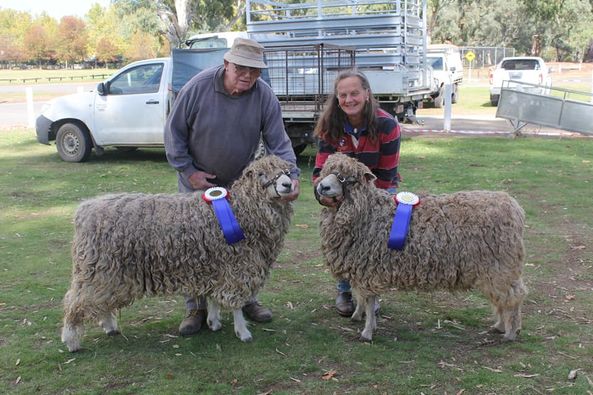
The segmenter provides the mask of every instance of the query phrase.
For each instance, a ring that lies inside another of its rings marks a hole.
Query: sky
[[[72,15],[82,17],[86,14],[93,4],[98,3],[100,6],[105,7],[109,5],[110,0],[0,0],[0,8],[5,9],[9,8],[12,9],[29,12],[34,16],[38,16],[41,12],[46,11],[48,15],[52,16],[59,21],[63,16]]]

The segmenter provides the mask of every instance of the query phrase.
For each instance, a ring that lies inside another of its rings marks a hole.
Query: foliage
[[[44,13],[33,18],[29,13],[0,8],[0,64],[23,62],[42,64],[69,63],[83,61],[110,62],[116,59],[132,60],[144,56],[167,56],[171,48],[182,46],[191,33],[245,29],[245,0],[113,0],[107,8],[95,3],[83,20],[70,16],[58,22]],[[463,46],[497,46],[514,47],[519,54],[536,54],[545,56],[546,60],[579,61],[593,52],[593,5],[590,0],[522,0],[518,1],[496,0],[428,0],[428,30],[433,43],[449,41]],[[141,42],[145,48],[136,47]]]
[[[429,0],[429,28],[434,42],[443,42],[447,40],[460,45],[485,46],[499,46],[514,47],[520,54],[547,55],[547,60],[562,61],[580,61],[586,51],[588,44],[592,42],[593,30],[593,6],[589,0],[524,0],[513,2],[502,0],[483,0],[475,1],[453,0]],[[553,52],[547,51],[552,48]]]

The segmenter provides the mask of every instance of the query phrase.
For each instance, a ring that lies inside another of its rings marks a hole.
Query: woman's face
[[[337,94],[338,102],[340,107],[348,117],[358,117],[362,115],[364,107],[369,98],[369,93],[367,89],[363,88],[360,78],[353,76],[345,78],[338,82],[337,87]]]

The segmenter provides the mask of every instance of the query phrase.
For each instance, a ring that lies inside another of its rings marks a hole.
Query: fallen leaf
[[[175,377],[174,376],[173,374],[169,372],[170,373],[166,373],[165,378],[169,380],[171,380]]]
[[[568,301],[575,300],[576,296],[574,295],[566,295],[565,298]]]
[[[15,384],[19,384],[21,380],[21,376],[18,376],[15,382]]]
[[[19,365],[21,361],[19,357],[19,360],[18,358],[15,364],[17,367]]]
[[[576,250],[581,250],[586,248],[585,245],[579,245],[577,246],[571,246],[571,249]]]
[[[288,356],[287,355],[276,348],[275,351],[279,354],[284,356]]]
[[[293,377],[289,377],[290,379],[298,383],[301,383],[301,380],[298,379]]]
[[[75,358],[71,358],[73,359],[70,359],[65,362],[64,363],[64,364],[68,364],[74,361],[75,360],[77,359]]]
[[[336,374],[337,374],[336,370],[332,370],[334,369],[331,370],[326,372],[322,375],[322,379],[325,380],[329,380],[333,379]]]
[[[462,395],[465,391],[465,389],[462,389],[455,394],[457,395]]]
[[[307,224],[296,224],[295,226],[299,228],[306,229],[310,228],[309,227],[309,225]]]
[[[256,394],[258,395],[270,395],[272,394],[272,390],[268,390],[268,391],[261,393]]]

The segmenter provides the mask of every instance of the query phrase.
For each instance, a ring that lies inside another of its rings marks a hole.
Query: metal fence
[[[461,55],[463,60],[464,68],[468,68],[470,64],[469,63],[465,56],[467,52],[471,51],[475,54],[475,58],[472,63],[472,68],[480,68],[493,66],[500,62],[504,57],[515,56],[515,48],[499,47],[490,47],[468,46],[464,47],[460,47]]]
[[[593,94],[560,88],[553,88],[510,80],[512,81],[504,81],[502,88],[497,110],[496,117],[508,119],[515,129],[515,133],[519,133],[521,128],[528,123],[593,135]]]

